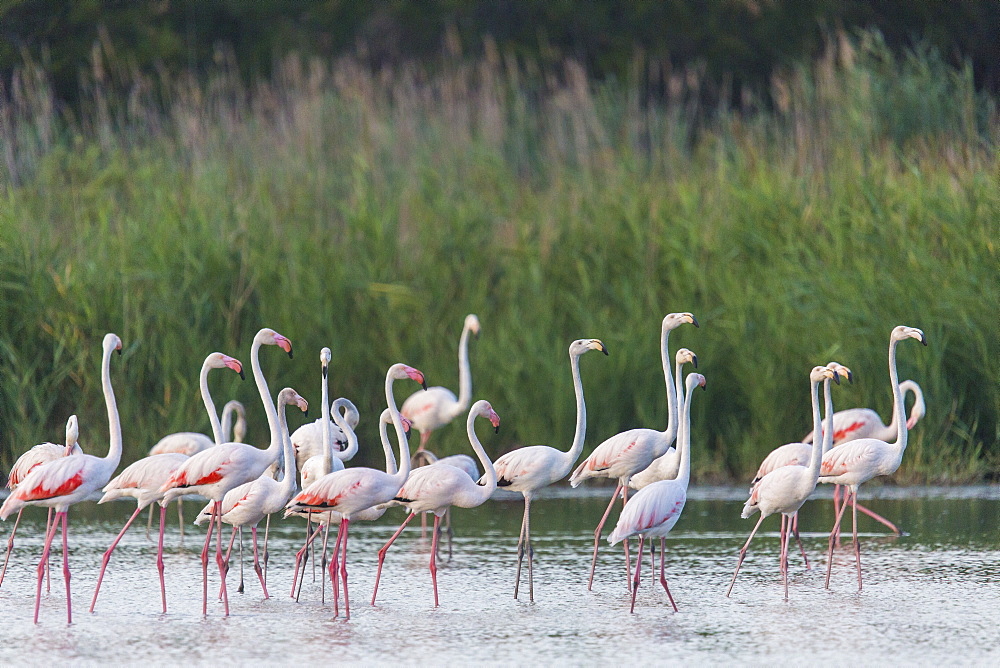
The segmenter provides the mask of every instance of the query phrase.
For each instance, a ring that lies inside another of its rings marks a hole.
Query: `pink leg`
[[[853,514],[852,521],[853,539],[857,570],[858,582],[858,592],[862,591],[862,578],[860,554],[860,545],[857,532],[857,488],[855,487],[851,495]]]
[[[89,612],[93,614],[105,572],[113,552],[126,532],[137,517],[142,512],[143,508],[137,507],[103,556],[102,563]]]
[[[1,587],[7,570],[8,564],[12,551],[14,543],[14,539],[23,510],[23,507],[18,513],[7,543],[7,548],[3,567],[0,573],[0,585]]]
[[[621,481],[619,482],[609,504],[594,533],[595,538],[591,569],[588,584],[588,590],[592,589],[593,580],[596,567],[596,563],[601,532],[622,487]]]
[[[857,504],[857,510],[881,523],[887,527],[897,536],[901,536],[902,532],[897,526],[887,519],[860,504]]]
[[[436,576],[437,572],[436,561],[436,553],[437,543],[439,538],[440,516],[435,514],[434,519],[434,531],[432,541],[432,545],[430,557],[430,569],[432,580],[434,595],[434,606],[438,608],[439,604],[437,581]]]
[[[829,538],[828,555],[828,568],[826,577],[825,588],[829,589],[832,570],[832,561],[834,545],[839,536],[843,514],[846,509],[847,505],[845,496],[845,501],[841,506]]]
[[[164,534],[166,519],[166,507],[161,505],[160,510],[160,523],[158,539],[158,544],[156,565],[158,572],[161,592],[162,608],[163,614],[166,614],[167,609],[164,571],[163,548],[164,542]]]
[[[631,568],[630,567],[630,560],[629,539],[625,538],[623,541],[625,556],[626,579],[626,583],[629,588],[631,586],[630,579]],[[623,509],[627,502],[628,490],[629,488],[626,482],[622,486]],[[641,559],[641,549],[639,553]]]
[[[323,528],[322,563],[321,570],[321,604],[325,605],[325,584],[328,572],[327,553],[328,555],[328,544],[329,522],[327,522],[322,524]]]
[[[833,499],[835,522],[840,513],[841,503],[842,485],[835,485],[834,488]],[[839,532],[835,538],[835,546],[840,547],[840,537]]]
[[[792,530],[797,543],[800,549],[800,552],[802,556],[807,570],[811,569],[809,562],[799,535],[798,526],[798,520],[799,516],[797,511],[793,516],[792,521]]]
[[[333,590],[334,602],[334,617],[339,616],[339,576],[338,572],[341,544],[341,540],[343,535],[341,530],[342,525],[338,528],[337,535],[330,565],[329,574],[331,578],[331,585]]]
[[[735,583],[738,573],[745,558],[749,545],[764,519],[764,516],[762,515],[749,536],[747,541],[741,549],[739,553],[739,557],[732,581],[727,591],[726,596],[729,597]]]
[[[254,569],[258,577],[263,590],[264,598],[268,600],[269,596],[263,576],[263,571],[259,562],[257,534],[257,527],[251,527],[253,546]]]
[[[51,591],[50,572],[50,566],[47,560],[45,565],[46,573],[46,591],[47,593]],[[47,514],[47,526],[53,522],[53,516],[54,512],[52,508],[49,508]]]
[[[789,528],[786,532],[785,539],[782,548],[782,569],[785,593],[784,596],[784,600],[788,601],[788,554],[792,532],[790,528],[794,518],[789,517],[788,522]]]
[[[66,589],[67,603],[67,623],[72,625],[72,605],[70,581],[71,579],[68,561],[68,525],[67,511],[62,511],[56,514],[56,521],[61,517],[62,527],[63,559],[63,572]]]
[[[239,527],[233,526],[229,543],[227,549],[225,553],[225,561],[228,565],[231,555],[231,552],[234,544],[238,529]],[[222,600],[223,594],[222,587],[220,583],[220,588],[218,596],[219,600]],[[221,534],[221,528],[220,531]]]
[[[302,577],[299,581],[298,576],[301,561],[305,558],[310,546],[322,530],[322,525],[318,523],[316,530],[309,534],[302,548],[296,554],[296,563],[293,575],[293,583],[291,596],[298,600],[305,577],[306,572],[303,563],[301,567]]]
[[[348,574],[346,565],[347,557],[347,546],[348,536],[349,518],[345,516],[341,522],[342,546],[342,550],[340,568],[340,573],[342,581],[342,587],[344,595],[345,615],[345,620],[350,620],[350,614],[347,576]],[[341,536],[338,534],[338,542],[341,542]]]
[[[37,584],[36,603],[34,615],[34,624],[38,623],[42,582],[44,578],[52,541],[55,535],[56,527],[56,523],[50,523],[47,527],[45,542],[37,570],[38,579]]]
[[[639,550],[636,564],[635,573],[631,588],[632,590],[630,613],[634,613],[634,607],[637,593],[640,583],[640,574],[642,559],[642,555],[644,544],[644,535],[640,534]]]
[[[226,583],[226,578],[228,570],[228,564],[223,557],[222,550],[222,536],[221,501],[215,501],[215,514],[217,518],[218,529],[216,545],[216,559],[220,575],[224,607],[224,616],[228,617],[230,613]]]
[[[661,557],[660,562],[660,580],[662,585],[675,612],[679,610],[678,609],[670,592],[665,576],[665,567],[664,563],[665,553],[665,539],[661,537],[660,542]]]
[[[209,523],[205,541],[201,555],[201,559],[203,575],[203,616],[207,616],[207,599],[208,581],[207,577],[208,555],[211,542],[215,527],[215,518],[216,508],[213,503],[212,512]]]
[[[779,569],[780,573],[784,573],[785,563],[784,546],[785,542],[785,538],[787,531],[787,519],[785,515],[781,513],[780,518],[779,547]]]
[[[371,603],[374,607],[382,569],[387,551],[415,515],[412,511],[383,547],[378,551],[378,565]],[[433,559],[433,551],[432,556]]]

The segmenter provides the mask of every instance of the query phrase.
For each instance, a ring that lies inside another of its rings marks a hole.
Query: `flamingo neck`
[[[388,424],[383,420],[379,420],[379,429],[380,437],[386,461],[386,472],[390,475],[395,475],[397,472],[397,466],[395,458],[392,451],[392,445],[389,439],[388,432]]]
[[[686,489],[688,486],[690,478],[690,407],[694,386],[688,388],[682,405],[677,433],[677,446],[680,453],[680,463],[676,480]]]
[[[582,452],[585,440],[587,419],[583,388],[579,365],[580,356],[571,354],[571,369],[575,393],[577,417],[573,443],[566,455],[568,462],[568,467],[572,467]]]
[[[393,391],[394,380],[391,375],[387,375],[385,385],[386,398],[392,421],[396,431],[397,439],[399,446],[399,469],[392,477],[399,482],[401,487],[410,473],[410,456],[407,437],[402,423],[401,416],[397,407]]]
[[[666,429],[663,433],[666,443],[661,451],[665,452],[677,437],[678,429],[677,417],[679,393],[676,392],[671,371],[668,344],[669,335],[671,330],[664,325],[661,334],[661,360],[665,381],[668,409],[668,423]]]
[[[485,485],[476,485],[472,501],[477,505],[487,501],[496,489],[497,479],[497,475],[492,462],[485,451],[475,431],[475,422],[477,415],[474,413],[470,413],[467,421],[467,432],[470,443],[485,471]]]
[[[890,379],[893,395],[893,412],[892,423],[897,425],[897,438],[895,444],[899,451],[901,456],[907,445],[907,435],[908,431],[906,427],[905,421],[901,419],[903,408],[903,397],[898,378],[896,362],[896,350],[898,341],[894,338],[890,339],[889,354],[889,365]]]
[[[814,435],[811,454],[808,466],[810,473],[817,480],[823,455],[829,448],[827,440],[832,444],[832,400],[830,394],[830,379],[826,378],[823,383],[824,389],[826,416],[826,423],[821,425],[818,397],[818,383],[811,380],[811,398],[814,422],[813,433]],[[822,438],[816,438],[817,434],[822,434]]]
[[[108,414],[110,438],[109,451],[104,460],[113,472],[120,462],[123,447],[121,426],[119,414],[110,376],[110,361],[114,346],[105,346],[102,362],[102,385]]]
[[[282,440],[283,476],[280,482],[280,489],[289,499],[296,488],[296,462],[295,455],[289,432],[287,426],[287,418],[286,413],[287,403],[284,401],[279,401],[278,411],[278,421],[282,436]]]
[[[332,469],[333,447],[333,442],[332,431],[330,423],[330,409],[328,385],[328,374],[327,367],[324,365],[322,373],[321,394],[321,430],[323,447],[322,452],[322,470],[329,473]]]
[[[209,416],[215,444],[218,445],[224,442],[224,431],[220,423],[219,417],[213,400],[211,396],[208,381],[208,375],[211,368],[208,364],[206,359],[200,373],[200,388],[203,401]]]
[[[277,415],[277,411],[259,362],[259,351],[262,344],[256,336],[251,347],[251,364],[254,377],[266,414],[270,432],[270,443],[266,451],[271,461],[278,457],[283,441]]]
[[[907,423],[907,428],[912,429],[916,422],[924,416],[926,412],[926,406],[922,391],[917,383],[911,380],[907,380],[900,383],[900,387],[905,403],[905,392],[912,392],[914,395],[914,403],[911,409]]]
[[[358,439],[356,433],[344,414],[341,411],[338,402],[334,402],[335,408],[332,415],[333,420],[342,431],[348,440],[348,447],[345,451],[338,453],[334,455],[343,462],[349,459],[358,451]],[[332,454],[332,434],[325,442],[328,447]],[[328,462],[329,466],[325,470],[329,471],[332,464],[332,459]]]
[[[470,334],[470,327],[464,327],[459,344],[459,391],[458,404],[454,408],[455,415],[465,412],[470,406],[472,395],[472,384],[471,371],[468,352],[468,342]]]

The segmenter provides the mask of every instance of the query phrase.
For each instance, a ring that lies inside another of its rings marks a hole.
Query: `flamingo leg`
[[[634,609],[637,592],[640,585],[640,574],[645,536],[640,534],[639,550],[636,562],[635,573],[632,584],[630,613],[634,613]]]
[[[323,536],[321,572],[321,604],[325,605],[325,584],[327,576],[327,554],[328,544],[329,522],[323,523],[324,536]]]
[[[72,625],[72,608],[71,589],[70,582],[71,578],[68,559],[68,524],[67,511],[63,510],[56,514],[56,522],[61,518],[62,534],[63,560],[63,572],[66,590],[67,604],[67,623]]]
[[[239,528],[234,525],[232,529],[231,536],[225,555],[225,560],[228,564],[236,536],[238,529]],[[221,600],[223,595],[221,584],[218,596],[219,600]]]
[[[311,560],[312,568],[312,581],[316,582],[316,570],[317,566],[315,556],[315,548],[313,545],[308,551],[307,557]],[[311,534],[312,517],[311,515],[307,517],[307,535]],[[320,525],[317,521],[317,529],[321,528]]]
[[[93,614],[105,572],[113,552],[122,538],[133,522],[139,515],[143,509],[142,507],[137,507],[103,556],[102,563],[89,612]]]
[[[216,547],[216,558],[221,580],[222,594],[224,605],[224,616],[228,617],[230,613],[229,607],[228,594],[226,583],[226,578],[228,571],[228,561],[223,558],[222,549],[222,532],[221,501],[215,501],[215,513],[217,517],[218,525],[218,529]]]
[[[787,530],[787,518],[784,514],[780,514],[780,521],[779,544],[779,569],[780,573],[784,573],[785,563],[784,547]]]
[[[525,547],[528,559],[529,596],[529,602],[533,602],[533,550],[530,533],[530,497],[526,501],[525,526]]]
[[[290,595],[298,600],[305,577],[305,569],[303,563],[301,568],[302,576],[300,581],[298,576],[301,562],[306,556],[308,552],[308,548],[322,530],[322,526],[318,526],[315,532],[309,533],[303,546],[296,554],[296,562],[293,577],[293,582],[292,591]]]
[[[788,555],[792,533],[791,526],[793,521],[793,517],[788,517],[788,528],[785,533],[785,539],[782,548],[782,568],[784,587],[784,600],[788,602]]]
[[[592,590],[592,587],[596,565],[598,550],[602,529],[621,490],[622,483],[619,481],[613,494],[611,500],[594,533],[595,538],[594,543],[592,562],[588,584],[588,590]]]
[[[678,612],[678,608],[670,592],[665,575],[665,566],[664,562],[665,556],[665,540],[662,536],[660,539],[660,552],[661,556],[660,561],[660,581],[675,612]]]
[[[339,594],[338,571],[341,541],[343,534],[341,530],[342,525],[338,527],[337,536],[330,564],[329,571],[334,598],[334,617],[339,616]],[[332,524],[332,514],[330,520]]]
[[[237,590],[238,593],[244,593],[245,588],[244,581],[244,551],[242,531],[242,527],[239,527],[238,531],[239,541],[240,563],[240,581]],[[229,560],[229,556],[227,552],[227,563]],[[255,555],[255,565],[257,564]]]
[[[629,575],[631,574],[630,561],[629,540],[627,536],[623,541],[625,556],[626,582],[627,586],[631,587]],[[627,500],[628,492],[629,488],[627,479],[622,484],[622,490],[623,510]],[[640,549],[639,555],[643,554]]]
[[[834,485],[833,500],[835,521],[840,514],[842,485],[836,484],[838,485]],[[840,547],[840,538],[839,533],[835,538],[835,546]]]
[[[350,620],[350,614],[348,588],[348,581],[347,579],[348,573],[346,565],[347,559],[347,548],[349,521],[348,517],[344,516],[341,521],[342,544],[343,542],[340,569],[340,573],[342,581],[342,587],[344,595],[345,616],[345,620]],[[340,534],[338,536],[338,543],[341,539]]]
[[[738,561],[731,583],[727,591],[726,596],[730,596],[741,566],[744,560],[749,546],[754,536],[764,520],[764,516],[762,515],[755,526],[743,547],[740,549]]]
[[[857,532],[857,488],[855,487],[851,495],[852,503],[852,526],[854,549],[856,561],[858,580],[858,592],[862,591],[862,575],[861,568],[860,545]]]
[[[525,541],[526,525],[528,520],[529,510],[529,500],[525,496],[525,507],[517,549],[518,556],[516,576],[514,598],[517,599],[519,590],[520,578],[524,554],[525,554]]]
[[[269,599],[269,595],[267,589],[263,576],[263,571],[259,561],[257,534],[257,526],[252,526],[251,530],[253,546],[254,570],[257,575],[261,585],[265,599]],[[241,551],[242,549],[242,540],[241,542]]]
[[[415,512],[410,512],[403,522],[386,543],[378,552],[378,564],[375,583],[371,603],[374,607],[377,594],[382,569],[387,552],[390,547],[395,541],[415,515]]]
[[[439,537],[439,532],[441,517],[435,514],[434,519],[434,531],[432,541],[433,542],[430,554],[430,571],[432,580],[434,595],[434,606],[439,607],[438,589],[437,584],[436,550]],[[530,556],[529,558],[529,571],[530,569]]]
[[[269,557],[268,545],[270,518],[270,514],[266,516],[262,562],[264,582],[266,583]]]
[[[18,513],[7,543],[6,553],[3,566],[0,572],[0,586],[1,586],[7,570],[9,560],[12,553],[14,543],[14,539],[23,510],[23,507]]]
[[[34,623],[38,624],[42,583],[47,569],[46,567],[52,542],[57,526],[53,523],[49,523],[47,526],[45,542],[37,569],[38,580],[37,585],[36,602],[34,616]]]
[[[207,575],[208,563],[208,555],[212,537],[214,532],[215,515],[217,506],[213,505],[205,541],[201,555],[201,559],[203,575],[203,616],[207,616],[207,599],[208,579]]]
[[[864,506],[860,504],[857,504],[857,510],[881,523],[887,527],[897,536],[901,536],[902,532],[897,526],[887,519]]]
[[[808,558],[805,552],[798,530],[798,517],[799,519],[798,511],[792,516],[792,530],[805,564],[807,570],[811,569]]]
[[[655,567],[655,542],[651,539],[649,544],[650,552],[650,559],[651,563],[650,567],[652,579],[654,585],[656,580]],[[642,556],[640,553],[640,559]]]
[[[841,506],[829,539],[828,553],[827,558],[828,562],[828,566],[825,584],[825,588],[829,589],[832,570],[832,560],[834,546],[836,541],[839,537],[840,527],[844,512],[847,506],[846,497],[844,502]]]
[[[164,534],[166,519],[166,507],[161,505],[160,510],[160,521],[158,541],[157,558],[156,563],[160,582],[162,605],[162,612],[166,614],[166,595],[164,573],[163,547],[164,541]]]
[[[154,506],[150,505],[145,536],[147,540],[149,539],[152,525],[154,517]]]
[[[45,573],[46,580],[46,591],[48,594],[51,590],[50,573],[50,569],[48,560],[47,559],[45,564],[46,574]],[[52,508],[49,508],[47,514],[47,525],[47,530],[50,523],[51,524],[53,520],[53,514],[54,512]]]
[[[180,497],[178,497],[177,502],[178,520],[179,524],[180,536],[180,542],[182,546],[185,534],[185,526],[183,510],[183,499]]]

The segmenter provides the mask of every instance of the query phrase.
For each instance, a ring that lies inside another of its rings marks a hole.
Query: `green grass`
[[[257,329],[268,325],[293,339],[296,360],[266,348],[261,355],[274,392],[289,384],[319,405],[319,347],[334,349],[331,395],[351,397],[362,411],[362,460],[378,465],[376,425],[386,367],[401,360],[423,369],[429,382],[457,389],[457,340],[465,313],[478,313],[484,332],[471,346],[475,397],[490,399],[503,421],[501,433],[483,438],[492,453],[535,442],[568,449],[575,419],[566,347],[576,337],[602,338],[611,356],[588,355],[581,360],[589,413],[588,450],[625,427],[666,425],[666,405],[658,355],[659,320],[669,311],[692,310],[703,326],[677,329],[671,342],[696,351],[709,388],[694,404],[694,468],[700,479],[747,478],[767,451],[808,432],[808,371],[835,358],[855,370],[856,384],[836,391],[836,407],[870,406],[889,419],[888,333],[898,323],[923,328],[930,346],[900,345],[900,377],[916,379],[927,394],[928,415],[914,432],[898,480],[968,480],[996,474],[1000,412],[1000,164],[995,106],[972,91],[971,73],[946,70],[931,53],[893,61],[870,36],[775,82],[775,112],[753,116],[697,108],[691,77],[672,73],[670,98],[654,106],[639,103],[638,83],[595,84],[574,67],[542,77],[509,62],[447,67],[437,75],[408,70],[371,75],[347,61],[331,65],[286,63],[276,78],[246,90],[224,70],[204,83],[167,82],[155,96],[150,81],[110,69],[90,82],[90,103],[74,116],[54,112],[43,77],[29,67],[0,109],[0,138],[8,148],[0,185],[0,442],[3,465],[37,441],[58,439],[68,414],[78,412],[88,451],[104,451],[107,431],[99,379],[100,337],[113,330],[125,341],[125,355],[111,362],[130,462],[166,432],[209,428],[198,394],[197,374],[205,354],[218,349],[248,362],[248,346]],[[211,381],[218,402],[238,397],[251,407],[251,439],[262,444],[267,434],[253,383],[219,372]],[[431,449],[447,453],[468,451],[460,420],[434,435]]]

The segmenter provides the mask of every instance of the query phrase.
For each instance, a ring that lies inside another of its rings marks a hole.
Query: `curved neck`
[[[688,389],[680,411],[680,416],[677,434],[677,447],[680,453],[681,458],[676,480],[687,489],[690,477],[690,407],[694,386]]]
[[[110,377],[110,359],[114,348],[106,345],[102,362],[102,384],[108,415],[110,439],[108,455],[104,459],[113,470],[118,466],[122,452],[122,436],[121,425],[115,397]]]
[[[670,330],[664,327],[661,336],[661,360],[665,381],[668,409],[668,424],[664,434],[667,443],[664,452],[677,437],[678,427],[676,416],[678,409],[678,402],[681,392],[676,392],[671,372],[668,345]]]
[[[332,449],[333,445],[332,435],[328,437],[324,436],[326,444],[330,453],[342,461],[348,461],[358,450],[358,439],[355,431],[346,417],[341,411],[341,409],[337,402],[334,402],[333,420],[337,425],[348,440],[348,448],[342,452],[334,453]],[[330,471],[332,464],[332,459],[326,464],[329,464],[325,470]],[[326,428],[329,430],[329,421],[327,420]],[[395,464],[393,464],[393,473],[395,473]]]
[[[683,362],[679,361],[675,361],[674,384],[673,395],[675,399],[674,409],[670,410],[668,405],[668,421],[666,434],[677,433],[678,408],[675,402],[684,395],[682,372]]]
[[[385,385],[386,398],[392,421],[396,431],[397,439],[399,446],[399,470],[392,476],[398,480],[401,487],[410,473],[410,456],[407,438],[402,422],[401,417],[394,398],[393,387],[394,380],[391,376],[387,375]]]
[[[824,379],[824,393],[826,404],[826,425],[821,425],[820,411],[818,397],[818,383],[811,380],[811,399],[813,414],[813,440],[811,454],[808,466],[811,473],[818,477],[822,457],[828,448],[827,443],[828,433],[832,444],[832,421],[830,389],[830,379]],[[823,435],[817,438],[819,434]]]
[[[220,423],[219,417],[213,400],[211,396],[208,381],[208,375],[211,368],[206,361],[203,365],[200,375],[200,388],[203,401],[209,416],[215,444],[218,445],[224,442],[223,438],[228,438]]]
[[[327,368],[324,366],[322,374],[321,391],[321,430],[323,447],[322,452],[322,470],[329,473],[332,469],[333,447],[333,442],[332,431],[330,421],[330,405],[329,401]]]
[[[474,493],[475,501],[481,504],[488,500],[496,488],[497,480],[497,475],[492,462],[485,451],[475,431],[475,421],[477,417],[475,413],[470,413],[467,422],[467,432],[470,443],[485,471],[485,484],[481,486],[477,485]]]
[[[386,461],[386,472],[390,475],[395,475],[397,472],[397,466],[395,458],[392,451],[392,445],[390,442],[388,434],[388,424],[383,420],[379,420],[379,427],[380,438]]]
[[[280,482],[280,489],[284,491],[289,498],[296,487],[296,465],[295,454],[287,426],[286,409],[287,405],[284,401],[280,401],[278,408],[278,420],[282,438],[282,453],[284,474]]]
[[[889,369],[891,386],[893,394],[893,404],[892,423],[897,425],[897,434],[896,445],[901,451],[905,450],[907,443],[907,429],[904,421],[900,418],[903,410],[903,399],[898,377],[896,363],[896,349],[898,341],[895,339],[891,339],[889,349]]]
[[[266,414],[270,432],[270,444],[266,451],[273,457],[277,457],[283,442],[279,425],[276,408],[260,366],[259,358],[260,342],[255,338],[251,348],[251,362],[253,374]]]
[[[900,383],[900,389],[903,394],[905,402],[905,392],[912,392],[914,395],[914,403],[911,409],[907,423],[907,428],[912,429],[916,422],[926,414],[926,406],[922,391],[918,384],[911,380],[907,380]]]
[[[579,368],[579,362],[580,356],[571,354],[571,368],[576,401],[576,410],[577,418],[573,443],[566,456],[570,468],[582,452],[586,434],[586,427],[587,417],[581,376]]]
[[[456,408],[456,414],[467,410],[471,402],[472,394],[472,386],[471,371],[468,353],[468,342],[470,334],[470,329],[465,327],[460,338],[459,347],[459,390],[458,405]]]

